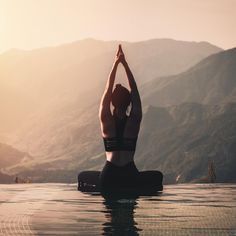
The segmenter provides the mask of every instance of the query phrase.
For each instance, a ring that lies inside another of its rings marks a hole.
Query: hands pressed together
[[[121,44],[119,44],[118,49],[116,55],[115,62],[118,66],[119,63],[122,63],[123,65],[127,63],[125,57],[124,53],[122,49]]]

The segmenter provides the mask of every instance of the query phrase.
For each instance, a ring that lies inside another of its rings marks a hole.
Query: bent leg
[[[78,190],[85,191],[97,191],[99,188],[99,176],[101,172],[99,171],[82,171],[84,172],[80,172],[78,176]]]
[[[141,171],[143,172],[139,172],[139,184],[144,187],[157,187],[162,186],[163,176],[163,174],[159,171]]]

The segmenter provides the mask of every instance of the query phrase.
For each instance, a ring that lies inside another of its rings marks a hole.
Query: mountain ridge
[[[181,176],[180,182],[187,182],[202,178],[207,174],[209,161],[214,161],[216,166],[217,182],[236,182],[236,175],[234,172],[236,162],[235,158],[236,154],[235,146],[236,142],[235,130],[236,132],[236,103],[223,104],[219,105],[206,105],[194,103],[184,103],[184,104],[163,108],[153,107],[147,111],[144,119],[139,141],[145,149],[138,146],[137,153],[137,165],[142,169],[147,169],[154,168],[161,169],[166,175],[166,182],[175,184],[177,176]],[[165,123],[166,116],[160,116],[163,110],[173,119],[164,126],[153,125],[161,122]]]
[[[163,77],[145,84],[143,90],[149,90],[149,94],[143,99],[149,104],[162,106],[179,104],[185,101],[194,102],[199,102],[205,104],[209,103],[216,104],[220,102],[225,102],[221,100],[225,98],[226,102],[231,100],[226,96],[229,92],[233,92],[229,95],[235,100],[236,99],[235,82],[234,77],[236,73],[236,48],[232,48],[232,49],[217,53],[209,56],[201,61],[197,64],[186,71],[179,74],[167,77]],[[151,100],[157,101],[156,103]]]
[[[155,81],[151,80],[144,83],[138,83],[140,89],[144,110],[143,121],[137,146],[136,161],[140,170],[154,168],[163,171],[167,183],[175,183],[176,177],[180,175],[179,182],[188,182],[201,178],[206,174],[208,159],[214,159],[216,166],[216,171],[220,181],[236,181],[236,178],[231,168],[235,166],[234,159],[235,152],[233,148],[236,139],[232,132],[236,132],[234,124],[235,110],[235,82],[234,77],[235,73],[235,49],[219,52],[203,60],[193,67],[184,72],[166,77],[155,77]],[[91,90],[88,94],[79,93],[73,99],[69,96],[72,91],[69,85],[65,91],[65,96],[56,97],[55,101],[45,104],[27,119],[27,123],[15,133],[19,136],[11,142],[15,147],[31,154],[32,158],[23,164],[19,164],[8,168],[9,173],[19,173],[25,177],[32,177],[32,181],[76,181],[76,172],[87,169],[101,169],[105,160],[104,149],[100,133],[99,122],[97,117],[99,100],[105,85],[105,71],[111,58],[105,56],[106,60],[97,64],[95,68],[103,68],[102,80],[95,85],[96,91]],[[127,48],[129,57],[136,51],[133,45],[130,49]],[[72,83],[74,91],[78,91],[74,83]],[[87,61],[82,67],[91,65]],[[131,66],[137,69],[141,64]],[[140,69],[137,73],[140,77],[142,73]],[[225,82],[226,88],[220,85]],[[228,158],[226,162],[222,157]],[[204,84],[204,78],[208,83]],[[229,87],[228,81],[232,82]],[[98,60],[94,58],[93,63]],[[61,70],[56,73],[61,74]],[[229,94],[227,89],[231,89]],[[215,94],[219,97],[214,98]],[[144,58],[141,54],[140,58]]]
[[[116,40],[103,40],[92,38],[88,37],[90,38],[79,39],[81,40],[76,40],[69,42],[49,46],[33,48],[31,49],[27,49],[11,48],[1,53],[0,54],[0,58],[1,56],[2,55],[15,53],[14,52],[20,53],[18,52],[30,52],[39,50],[56,49],[61,47],[65,47],[73,45],[76,45],[77,43],[90,42],[94,42],[111,43],[115,43],[118,45],[119,43],[130,44],[135,44],[152,42],[161,41],[166,41],[183,43],[192,44],[192,43],[200,45],[204,45],[213,47],[218,48],[219,51],[224,50],[224,49],[207,41],[190,41],[180,40],[169,38],[152,38],[144,40],[136,41]]]

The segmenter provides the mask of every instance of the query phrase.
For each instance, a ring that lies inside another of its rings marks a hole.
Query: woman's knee
[[[163,179],[163,175],[162,172],[158,171],[155,171],[155,174],[157,178],[162,180]]]
[[[158,171],[150,171],[149,176],[150,181],[154,183],[162,183],[163,177],[163,176],[162,172]]]
[[[163,179],[163,174],[159,171],[142,171],[144,172],[140,172],[140,176],[142,180],[150,183],[161,183]]]

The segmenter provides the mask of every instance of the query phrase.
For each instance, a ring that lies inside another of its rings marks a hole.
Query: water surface
[[[130,199],[124,198],[117,200],[106,200],[101,196],[96,194],[92,195],[86,194],[76,191],[76,185],[62,184],[20,184],[16,185],[0,185],[0,235],[113,235],[219,235],[236,235],[236,185],[230,184],[190,184],[170,185],[164,186],[164,192],[155,196],[141,196],[135,199]]]

